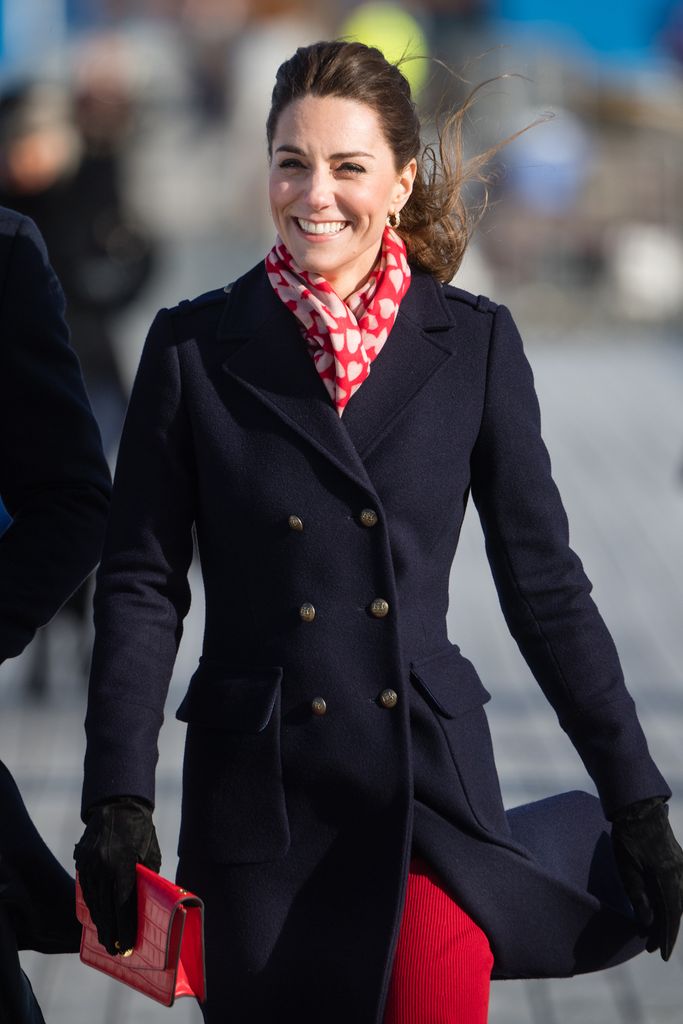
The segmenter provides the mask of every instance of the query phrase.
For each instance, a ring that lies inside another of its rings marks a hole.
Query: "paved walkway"
[[[683,401],[683,347],[653,337],[631,344],[615,337],[592,344],[581,338],[565,338],[549,346],[529,344],[544,412],[545,434],[572,525],[572,541],[594,583],[594,595],[614,635],[655,756],[678,796],[671,813],[679,834],[683,835],[683,632],[681,628],[683,547]],[[476,664],[494,699],[488,707],[506,803],[513,804],[563,789],[591,785],[506,631],[484,558],[476,515],[469,511],[453,573],[450,632]],[[70,867],[73,842],[82,829],[77,815],[83,747],[82,720],[85,696],[68,669],[74,641],[65,625],[52,637],[51,660],[55,677],[46,703],[36,706],[25,702],[21,682],[28,656],[0,668],[0,753],[15,773],[30,810],[57,855]],[[650,955],[601,975],[565,981],[494,984],[490,1024],[679,1024],[683,1015],[683,941],[668,966]],[[152,1024],[163,1021],[191,1024],[202,1019],[196,1007],[185,999],[169,1012],[79,966],[75,957],[44,957],[30,953],[23,957],[49,1024]],[[172,714],[195,663],[201,634],[201,593],[198,587],[176,668],[162,740],[158,777],[159,804],[156,818],[168,875],[174,872],[182,728]]]

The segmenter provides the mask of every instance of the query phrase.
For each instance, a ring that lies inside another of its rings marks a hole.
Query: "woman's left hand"
[[[663,799],[657,797],[638,801],[622,809],[613,819],[612,840],[615,857],[625,889],[631,901],[638,921],[648,933],[647,950],[652,953],[659,947],[663,961],[669,959],[677,937],[683,905],[683,851],[673,835],[668,819],[668,810]]]
[[[158,873],[161,863],[161,855],[152,818],[152,808],[146,801],[131,797],[113,797],[90,809],[84,834],[73,852],[84,898],[96,927],[99,941],[112,956],[135,946],[138,920],[137,911],[136,866],[138,862]]]

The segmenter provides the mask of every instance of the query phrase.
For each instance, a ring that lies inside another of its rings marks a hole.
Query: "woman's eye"
[[[365,173],[365,168],[360,165],[352,163],[344,163],[339,166],[338,170],[345,172],[350,172],[354,174],[358,174]]]
[[[340,173],[345,174],[358,175],[366,172],[363,166],[350,162],[345,162],[335,167],[334,172],[338,174]],[[279,169],[304,169],[305,165],[302,160],[296,157],[289,157],[281,160],[278,164]]]

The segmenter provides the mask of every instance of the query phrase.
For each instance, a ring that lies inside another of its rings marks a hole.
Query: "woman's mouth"
[[[295,220],[300,230],[306,234],[311,235],[337,235],[348,225],[349,221],[311,221],[296,217]]]

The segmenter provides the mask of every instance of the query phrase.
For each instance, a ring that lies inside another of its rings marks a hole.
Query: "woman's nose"
[[[334,200],[333,196],[332,183],[327,173],[323,171],[312,171],[308,179],[307,198],[310,205],[313,209],[322,209],[333,204]]]

